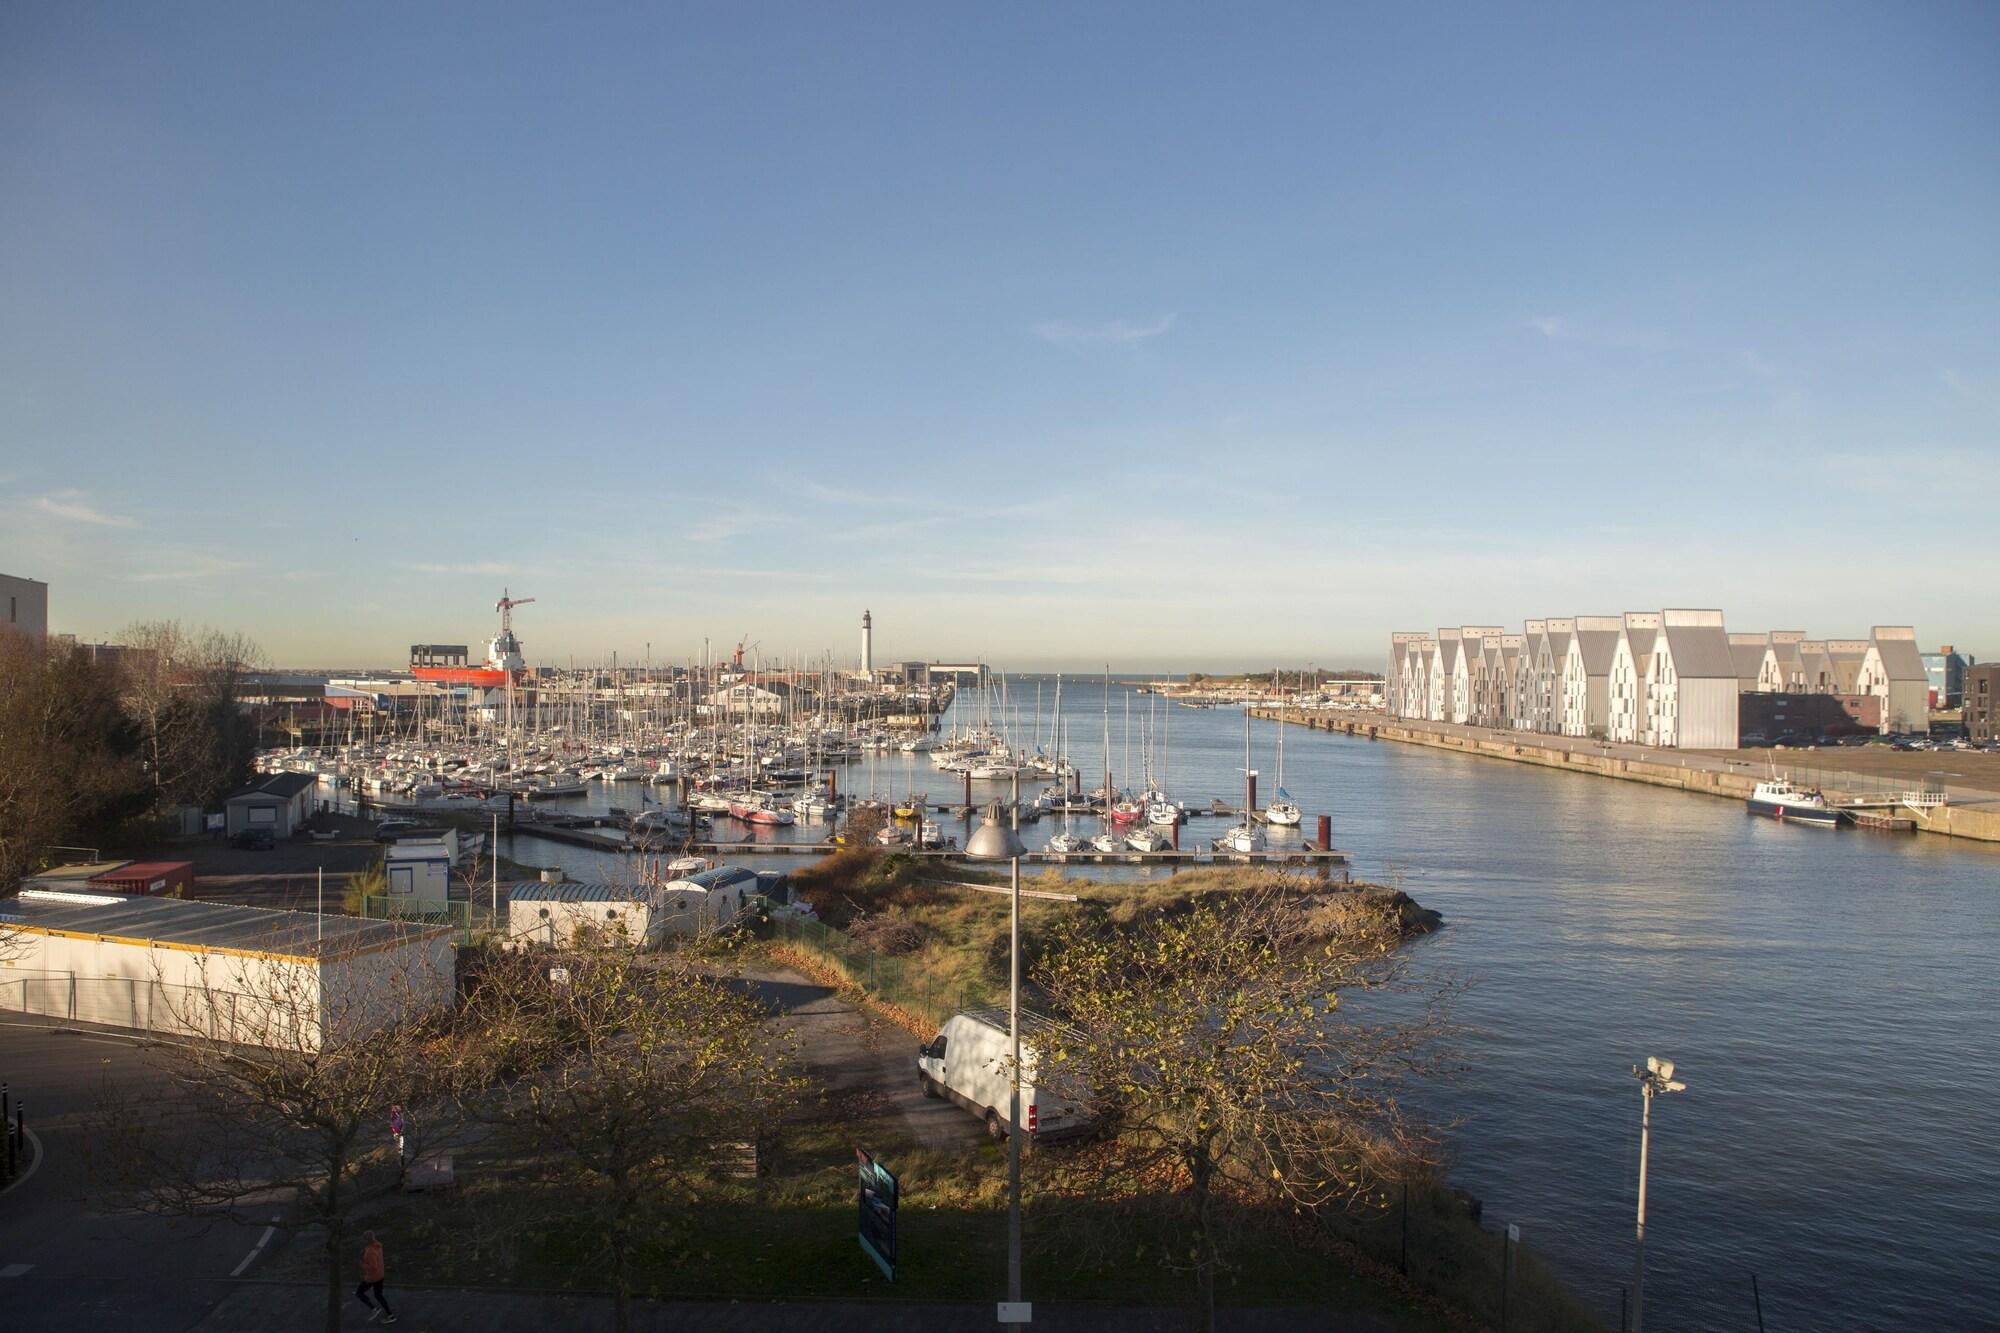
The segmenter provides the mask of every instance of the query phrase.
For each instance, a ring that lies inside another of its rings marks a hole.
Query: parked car
[[[252,850],[272,850],[275,846],[275,837],[271,828],[247,828],[240,831],[230,839],[230,845],[239,849]]]
[[[400,836],[419,828],[418,822],[414,820],[393,818],[384,820],[377,824],[374,833],[374,840],[378,842],[391,842]]]
[[[1008,1014],[1005,1009],[989,1008],[958,1013],[949,1018],[932,1041],[919,1048],[917,1062],[920,1086],[927,1097],[947,1097],[983,1120],[991,1137],[1005,1139],[1010,1096]],[[1082,1108],[1063,1101],[1036,1086],[1037,1059],[1032,1037],[1053,1030],[1051,1019],[1022,1012],[1021,1126],[1033,1144],[1086,1134],[1092,1125]]]

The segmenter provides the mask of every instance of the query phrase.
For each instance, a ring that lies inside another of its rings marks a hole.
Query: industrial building
[[[46,639],[48,628],[48,585],[44,582],[0,573],[0,630],[9,629],[25,633],[38,640]]]
[[[1383,701],[1394,716],[1669,748],[1734,749],[1745,731],[1763,731],[1778,718],[1764,707],[1748,722],[1744,699],[1761,694],[1825,695],[1839,701],[1834,709],[1795,709],[1787,716],[1835,719],[1841,731],[1866,726],[1887,735],[1927,732],[1930,679],[1908,626],[1875,626],[1867,639],[1810,640],[1798,630],[1730,634],[1719,609],[1668,608],[1662,611],[1528,620],[1519,635],[1494,625],[1393,632]]]
[[[1962,701],[1964,675],[1973,660],[1959,653],[1951,644],[1942,645],[1937,652],[1919,654],[1928,680],[1929,706],[1933,709],[1947,710],[1960,707]]]
[[[5,905],[0,924],[13,938],[0,965],[0,1008],[154,1032],[219,1037],[249,1045],[306,1050],[367,1035],[415,1014],[450,1004],[454,993],[454,957],[448,930],[403,923],[154,897],[26,889]]]

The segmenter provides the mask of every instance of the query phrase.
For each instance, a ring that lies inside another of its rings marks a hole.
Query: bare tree
[[[1442,1032],[1441,994],[1411,1023],[1356,1022],[1342,1005],[1350,992],[1406,985],[1408,977],[1389,921],[1330,935],[1308,894],[1276,886],[1198,903],[1182,915],[1149,917],[1128,931],[1074,918],[1056,925],[1032,978],[1064,1020],[1038,1039],[1036,1079],[1043,1093],[1090,1106],[1102,1117],[1103,1141],[1079,1153],[1038,1155],[1037,1167],[1056,1219],[1081,1203],[1101,1232],[1104,1203],[1121,1200],[1158,1224],[1163,1261],[1193,1273],[1200,1328],[1213,1329],[1216,1277],[1228,1258],[1231,1213],[1276,1205],[1283,1214],[1372,1204],[1384,1183],[1422,1167],[1436,1145],[1403,1115],[1395,1091],[1399,1077],[1428,1064]]]
[[[126,703],[144,738],[146,765],[159,805],[211,805],[246,778],[255,747],[254,731],[240,708],[242,675],[261,657],[261,650],[246,637],[208,628],[188,629],[173,621],[137,622],[120,633],[125,646]]]
[[[630,1298],[637,1287],[643,1248],[662,1226],[684,1217],[711,1180],[718,1146],[756,1136],[798,1092],[787,1058],[754,1001],[696,964],[693,948],[654,958],[616,945],[524,955],[497,964],[481,977],[468,1002],[468,1021],[487,1034],[493,1081],[503,1090],[502,1115],[519,1134],[524,1152],[544,1154],[574,1172],[575,1187],[536,1196],[530,1206],[553,1209],[596,1244],[613,1283],[616,1329],[630,1328]]]
[[[106,832],[144,807],[144,794],[137,763],[138,737],[119,708],[116,679],[79,651],[44,645],[23,634],[0,632],[0,890],[9,889],[34,868],[48,846]]]
[[[465,1123],[449,1031],[449,961],[440,979],[433,954],[421,962],[385,963],[401,952],[389,949],[352,965],[348,983],[322,982],[320,967],[258,958],[213,957],[201,986],[153,985],[154,1025],[172,1035],[154,1059],[172,1092],[162,1099],[154,1088],[104,1087],[93,1112],[94,1178],[142,1212],[210,1219],[262,1201],[290,1204],[275,1225],[297,1232],[319,1231],[323,1248],[326,1330],[341,1327],[343,1260],[356,1215],[401,1186],[406,1163],[456,1143]],[[393,1106],[405,1110],[403,1151],[399,1152],[388,1125]],[[273,941],[273,953],[298,950],[297,941]]]

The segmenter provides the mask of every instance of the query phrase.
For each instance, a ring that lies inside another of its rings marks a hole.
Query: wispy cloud
[[[1082,325],[1059,319],[1044,321],[1031,326],[1030,331],[1036,336],[1056,346],[1073,349],[1091,346],[1122,345],[1146,341],[1164,335],[1175,326],[1177,314],[1169,313],[1152,323],[1137,323],[1121,318],[1098,324]]]
[[[1612,349],[1655,350],[1674,346],[1675,339],[1661,331],[1603,321],[1588,316],[1549,314],[1527,319],[1521,327],[1540,335],[1546,342]]]
[[[87,502],[82,491],[71,489],[46,494],[35,500],[35,508],[44,513],[66,521],[116,528],[135,528],[139,526],[136,520],[128,516],[107,513]]]
[[[1989,411],[2000,410],[2000,399],[1982,386],[1970,381],[1953,370],[1945,370],[1942,376],[1944,383],[1956,395]]]
[[[213,578],[251,568],[249,562],[200,553],[165,556],[149,567],[125,576],[127,581],[136,583],[181,582]]]
[[[682,532],[683,540],[700,543],[720,543],[749,529],[754,525],[750,515],[737,513],[721,513],[704,518]]]
[[[501,562],[489,561],[470,562],[408,562],[403,567],[414,572],[433,575],[507,575],[515,572],[512,566]]]

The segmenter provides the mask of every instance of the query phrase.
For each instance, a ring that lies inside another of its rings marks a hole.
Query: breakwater
[[[1584,739],[1511,732],[1402,718],[1367,712],[1309,713],[1291,711],[1282,716],[1286,724],[1369,739],[1394,741],[1491,759],[1528,764],[1741,801],[1747,799],[1772,762],[1782,769],[1807,761],[1795,752],[1758,759],[1724,760],[1666,750],[1646,751]],[[1919,812],[1897,809],[1897,815],[1913,815],[1915,831],[1989,842],[2000,842],[2000,794],[1975,791],[1954,796],[1954,803]],[[1884,790],[1904,785],[1858,773],[1842,774],[1837,771],[1817,771],[1814,776],[1830,800],[1843,804],[1872,800],[1880,809]],[[1278,709],[1252,708],[1255,717],[1278,721]]]

